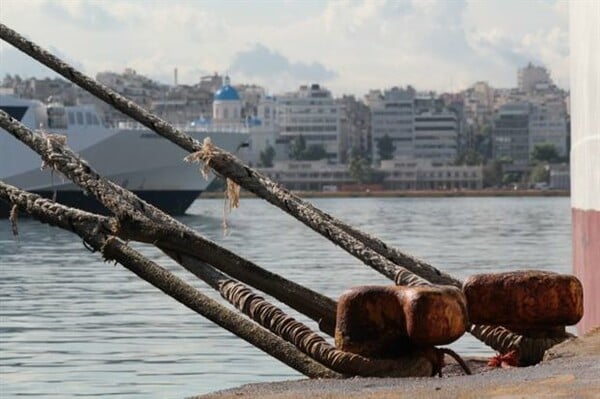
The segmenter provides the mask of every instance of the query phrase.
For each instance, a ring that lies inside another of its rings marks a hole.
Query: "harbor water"
[[[19,236],[12,237],[9,221],[0,220],[0,397],[76,397],[181,398],[248,383],[303,378],[299,374],[201,317],[140,279],[119,265],[103,262],[99,253],[89,253],[75,235],[26,219],[19,219]],[[476,273],[506,271],[532,268],[571,274],[571,218],[569,197],[538,197],[464,198],[346,198],[310,199],[318,207],[461,279]],[[230,230],[223,234],[223,200],[203,199],[195,202],[186,215],[179,219],[207,237],[266,268],[336,299],[348,287],[365,284],[391,284],[388,280],[278,209],[259,199],[242,199],[240,208],[227,217]],[[154,248],[141,245],[133,245],[148,257],[173,271],[206,293],[209,289]],[[462,355],[492,355],[489,350],[470,336],[466,335],[450,346]]]

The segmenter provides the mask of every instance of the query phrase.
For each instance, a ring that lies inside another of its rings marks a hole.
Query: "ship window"
[[[50,105],[47,109],[48,127],[54,129],[67,129],[67,116],[63,107],[50,107]]]
[[[73,112],[68,112],[68,120],[69,124],[75,124],[75,116]]]
[[[98,125],[100,124],[98,119],[95,114],[92,114],[92,122],[94,125]]]
[[[84,121],[82,112],[77,112],[76,117],[77,115],[77,124],[82,125],[84,124]]]
[[[86,123],[87,125],[91,125],[92,123],[92,117],[91,113],[88,112],[85,114],[86,118]]]
[[[28,108],[29,107],[15,106],[2,106],[0,109],[4,111],[10,115],[12,117],[20,121],[21,121]]]

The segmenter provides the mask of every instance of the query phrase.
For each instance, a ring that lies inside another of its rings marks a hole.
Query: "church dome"
[[[239,101],[240,97],[236,89],[230,85],[228,76],[227,78],[226,76],[224,85],[215,93],[214,98],[215,101]]]

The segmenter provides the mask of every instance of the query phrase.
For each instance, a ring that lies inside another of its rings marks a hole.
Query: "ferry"
[[[66,106],[59,103],[45,104],[37,100],[25,99],[3,94],[0,98],[0,108],[31,129],[66,136],[68,146],[85,160],[104,177],[133,192],[144,200],[172,215],[183,215],[192,203],[215,177],[205,179],[199,172],[199,167],[183,161],[188,152],[139,124],[132,124],[115,127],[107,126],[93,105]],[[4,130],[0,128],[0,181],[57,201],[65,205],[93,212],[107,214],[107,210],[90,195],[86,195],[80,188],[55,171],[41,168],[42,161],[39,155]],[[201,143],[208,136],[216,146],[234,154],[248,142],[248,132],[243,129],[231,130],[211,129],[210,125],[190,125],[178,127]],[[0,218],[9,217],[9,204],[0,200]]]

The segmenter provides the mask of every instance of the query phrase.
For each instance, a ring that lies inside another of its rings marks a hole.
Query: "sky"
[[[353,94],[361,97],[371,89],[382,89],[410,84],[418,90],[459,91],[478,81],[488,81],[493,87],[516,87],[517,69],[530,62],[546,66],[555,82],[564,89],[569,89],[568,2],[560,0],[322,0],[136,0],[0,0],[0,21],[92,76],[101,71],[121,71],[131,67],[139,73],[165,83],[173,84],[173,70],[178,68],[178,83],[195,84],[201,76],[216,73],[230,75],[232,83],[252,83],[261,85],[274,94],[297,89],[300,84],[321,83],[336,95]],[[0,80],[6,73],[40,77],[55,76],[52,72],[0,40]]]

